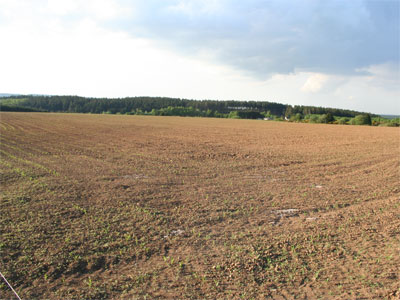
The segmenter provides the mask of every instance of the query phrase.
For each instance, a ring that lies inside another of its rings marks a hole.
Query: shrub
[[[254,111],[231,111],[229,114],[229,118],[242,119],[261,119],[264,117],[261,113]]]
[[[228,118],[239,119],[240,119],[240,117],[238,111],[231,111],[228,116]]]
[[[349,124],[347,123],[349,120],[349,118],[343,117],[341,119],[340,117],[337,121],[337,123],[342,125]]]
[[[399,127],[400,125],[400,118],[397,118],[390,120],[390,127]]]
[[[301,122],[301,121],[303,118],[302,114],[298,113],[297,114],[290,117],[290,121],[293,122]]]
[[[310,123],[318,123],[319,121],[319,116],[317,115],[311,115],[310,118]]]
[[[383,123],[380,123],[379,126],[390,127],[400,127],[400,122],[392,121],[391,119],[391,121]]]
[[[324,114],[319,117],[319,122],[322,123],[330,123],[334,121],[334,118],[332,114],[330,113],[326,113],[328,114]]]
[[[372,123],[371,118],[369,114],[364,114],[362,115],[357,115],[354,119],[354,124],[357,125],[371,125]]]

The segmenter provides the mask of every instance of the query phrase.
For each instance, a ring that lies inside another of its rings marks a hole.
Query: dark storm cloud
[[[245,1],[201,1],[197,0],[185,1],[164,1],[148,0],[135,2],[135,16],[120,22],[119,26],[135,35],[153,39],[175,50],[189,55],[208,54],[218,61],[249,72],[256,76],[265,77],[275,73],[289,73],[297,70],[341,74],[353,74],[358,70],[376,64],[389,62],[399,65],[399,1],[284,1],[280,0],[266,1],[257,0]]]

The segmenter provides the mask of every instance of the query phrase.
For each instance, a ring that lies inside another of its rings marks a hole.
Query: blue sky
[[[15,93],[72,94],[97,97],[154,96],[165,96],[198,99],[212,99],[263,100],[285,103],[345,108],[377,113],[400,114],[399,27],[400,0],[367,1],[301,0],[250,0],[246,1],[232,0],[148,0],[144,1],[112,0],[0,0],[0,39],[3,45],[0,50],[0,92]]]

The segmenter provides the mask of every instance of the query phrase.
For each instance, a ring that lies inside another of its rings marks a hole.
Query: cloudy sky
[[[30,93],[76,95],[98,97],[165,96],[195,99],[242,100],[263,100],[283,103],[345,108],[375,113],[400,114],[399,27],[400,0],[378,0],[374,1],[352,0],[93,0],[0,0],[0,93]]]

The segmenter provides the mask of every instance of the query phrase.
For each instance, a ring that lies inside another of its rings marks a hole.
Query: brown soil
[[[242,120],[134,116],[19,113],[1,113],[0,125],[1,135],[0,269],[22,298],[60,298],[209,299],[317,299],[396,299],[400,297],[400,132],[399,128],[304,124]],[[11,291],[1,281],[0,298],[13,298]]]

